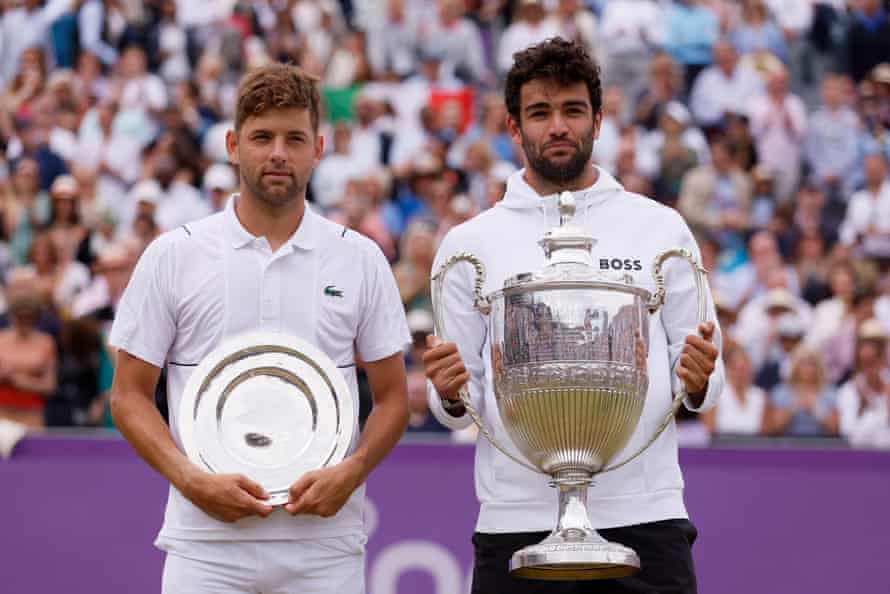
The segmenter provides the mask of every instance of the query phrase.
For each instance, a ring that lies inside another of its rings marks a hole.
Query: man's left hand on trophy
[[[428,349],[423,355],[423,362],[426,376],[433,384],[440,397],[445,401],[456,403],[460,401],[459,391],[469,380],[469,373],[463,363],[456,345],[452,342],[444,343],[436,335],[428,335],[427,340]],[[449,412],[460,417],[464,411],[448,408]]]
[[[707,388],[709,377],[715,368],[719,352],[713,341],[713,335],[715,327],[713,322],[708,321],[700,324],[698,328],[699,335],[687,335],[677,369],[677,375],[684,383],[687,393],[692,401],[693,405],[698,406],[703,402]]]

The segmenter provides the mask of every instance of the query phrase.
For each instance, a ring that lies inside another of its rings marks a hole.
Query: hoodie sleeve
[[[444,336],[440,336],[444,341],[456,343],[463,362],[470,374],[469,389],[471,402],[481,415],[484,399],[485,375],[486,371],[483,351],[487,329],[485,318],[475,309],[473,291],[475,276],[474,268],[468,263],[459,263],[452,267],[444,277],[441,310],[444,326]],[[472,418],[466,413],[460,417],[454,417],[442,407],[441,399],[431,382],[428,381],[428,399],[431,412],[443,425],[456,430],[465,428],[472,424]],[[461,229],[454,229],[445,236],[438,250],[432,269],[433,275],[453,255],[460,252],[473,251],[460,241],[458,233]]]
[[[687,335],[697,333],[697,292],[692,267],[683,258],[671,258],[665,262],[664,269],[666,293],[664,304],[661,310],[661,320],[667,337],[671,374],[672,391],[675,395],[684,387],[676,372]],[[724,382],[724,369],[722,359],[722,334],[717,319],[713,300],[709,286],[705,281],[706,317],[716,325],[712,339],[719,352],[714,371],[710,376],[704,401],[696,409],[688,398],[684,401],[687,409],[697,412],[703,412],[712,408],[723,390]],[[677,222],[681,231],[674,245],[690,250],[700,263],[701,257],[697,244],[687,226],[677,215]]]

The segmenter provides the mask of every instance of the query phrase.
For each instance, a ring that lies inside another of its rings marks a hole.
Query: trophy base
[[[510,575],[523,578],[543,580],[592,580],[624,577],[636,573],[640,568],[639,556],[631,549],[623,545],[607,541],[593,530],[570,529],[554,533],[540,543],[523,548],[513,554],[510,564]]]

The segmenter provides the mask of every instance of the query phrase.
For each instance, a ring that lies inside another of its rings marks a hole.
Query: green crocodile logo
[[[324,288],[324,295],[332,297],[338,297],[343,298],[343,290],[339,289],[334,285],[329,285]]]

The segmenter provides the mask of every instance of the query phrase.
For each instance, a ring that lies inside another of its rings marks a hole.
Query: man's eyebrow
[[[284,132],[285,135],[290,136],[297,135],[304,136],[308,136],[307,132],[301,129],[292,129]],[[273,130],[265,128],[258,128],[251,131],[250,134],[252,135],[261,133],[266,134],[270,134],[274,135],[275,133]]]
[[[581,107],[587,109],[588,105],[586,101],[578,100],[568,100],[561,105],[564,107]]]
[[[589,105],[585,101],[576,99],[574,100],[568,100],[560,105],[561,108],[576,107],[587,109]],[[542,101],[526,106],[525,111],[528,112],[538,109],[549,109],[553,107],[551,103]]]
[[[525,107],[525,111],[530,111],[538,109],[546,109],[551,107],[551,104],[549,102],[540,102],[534,103]]]

